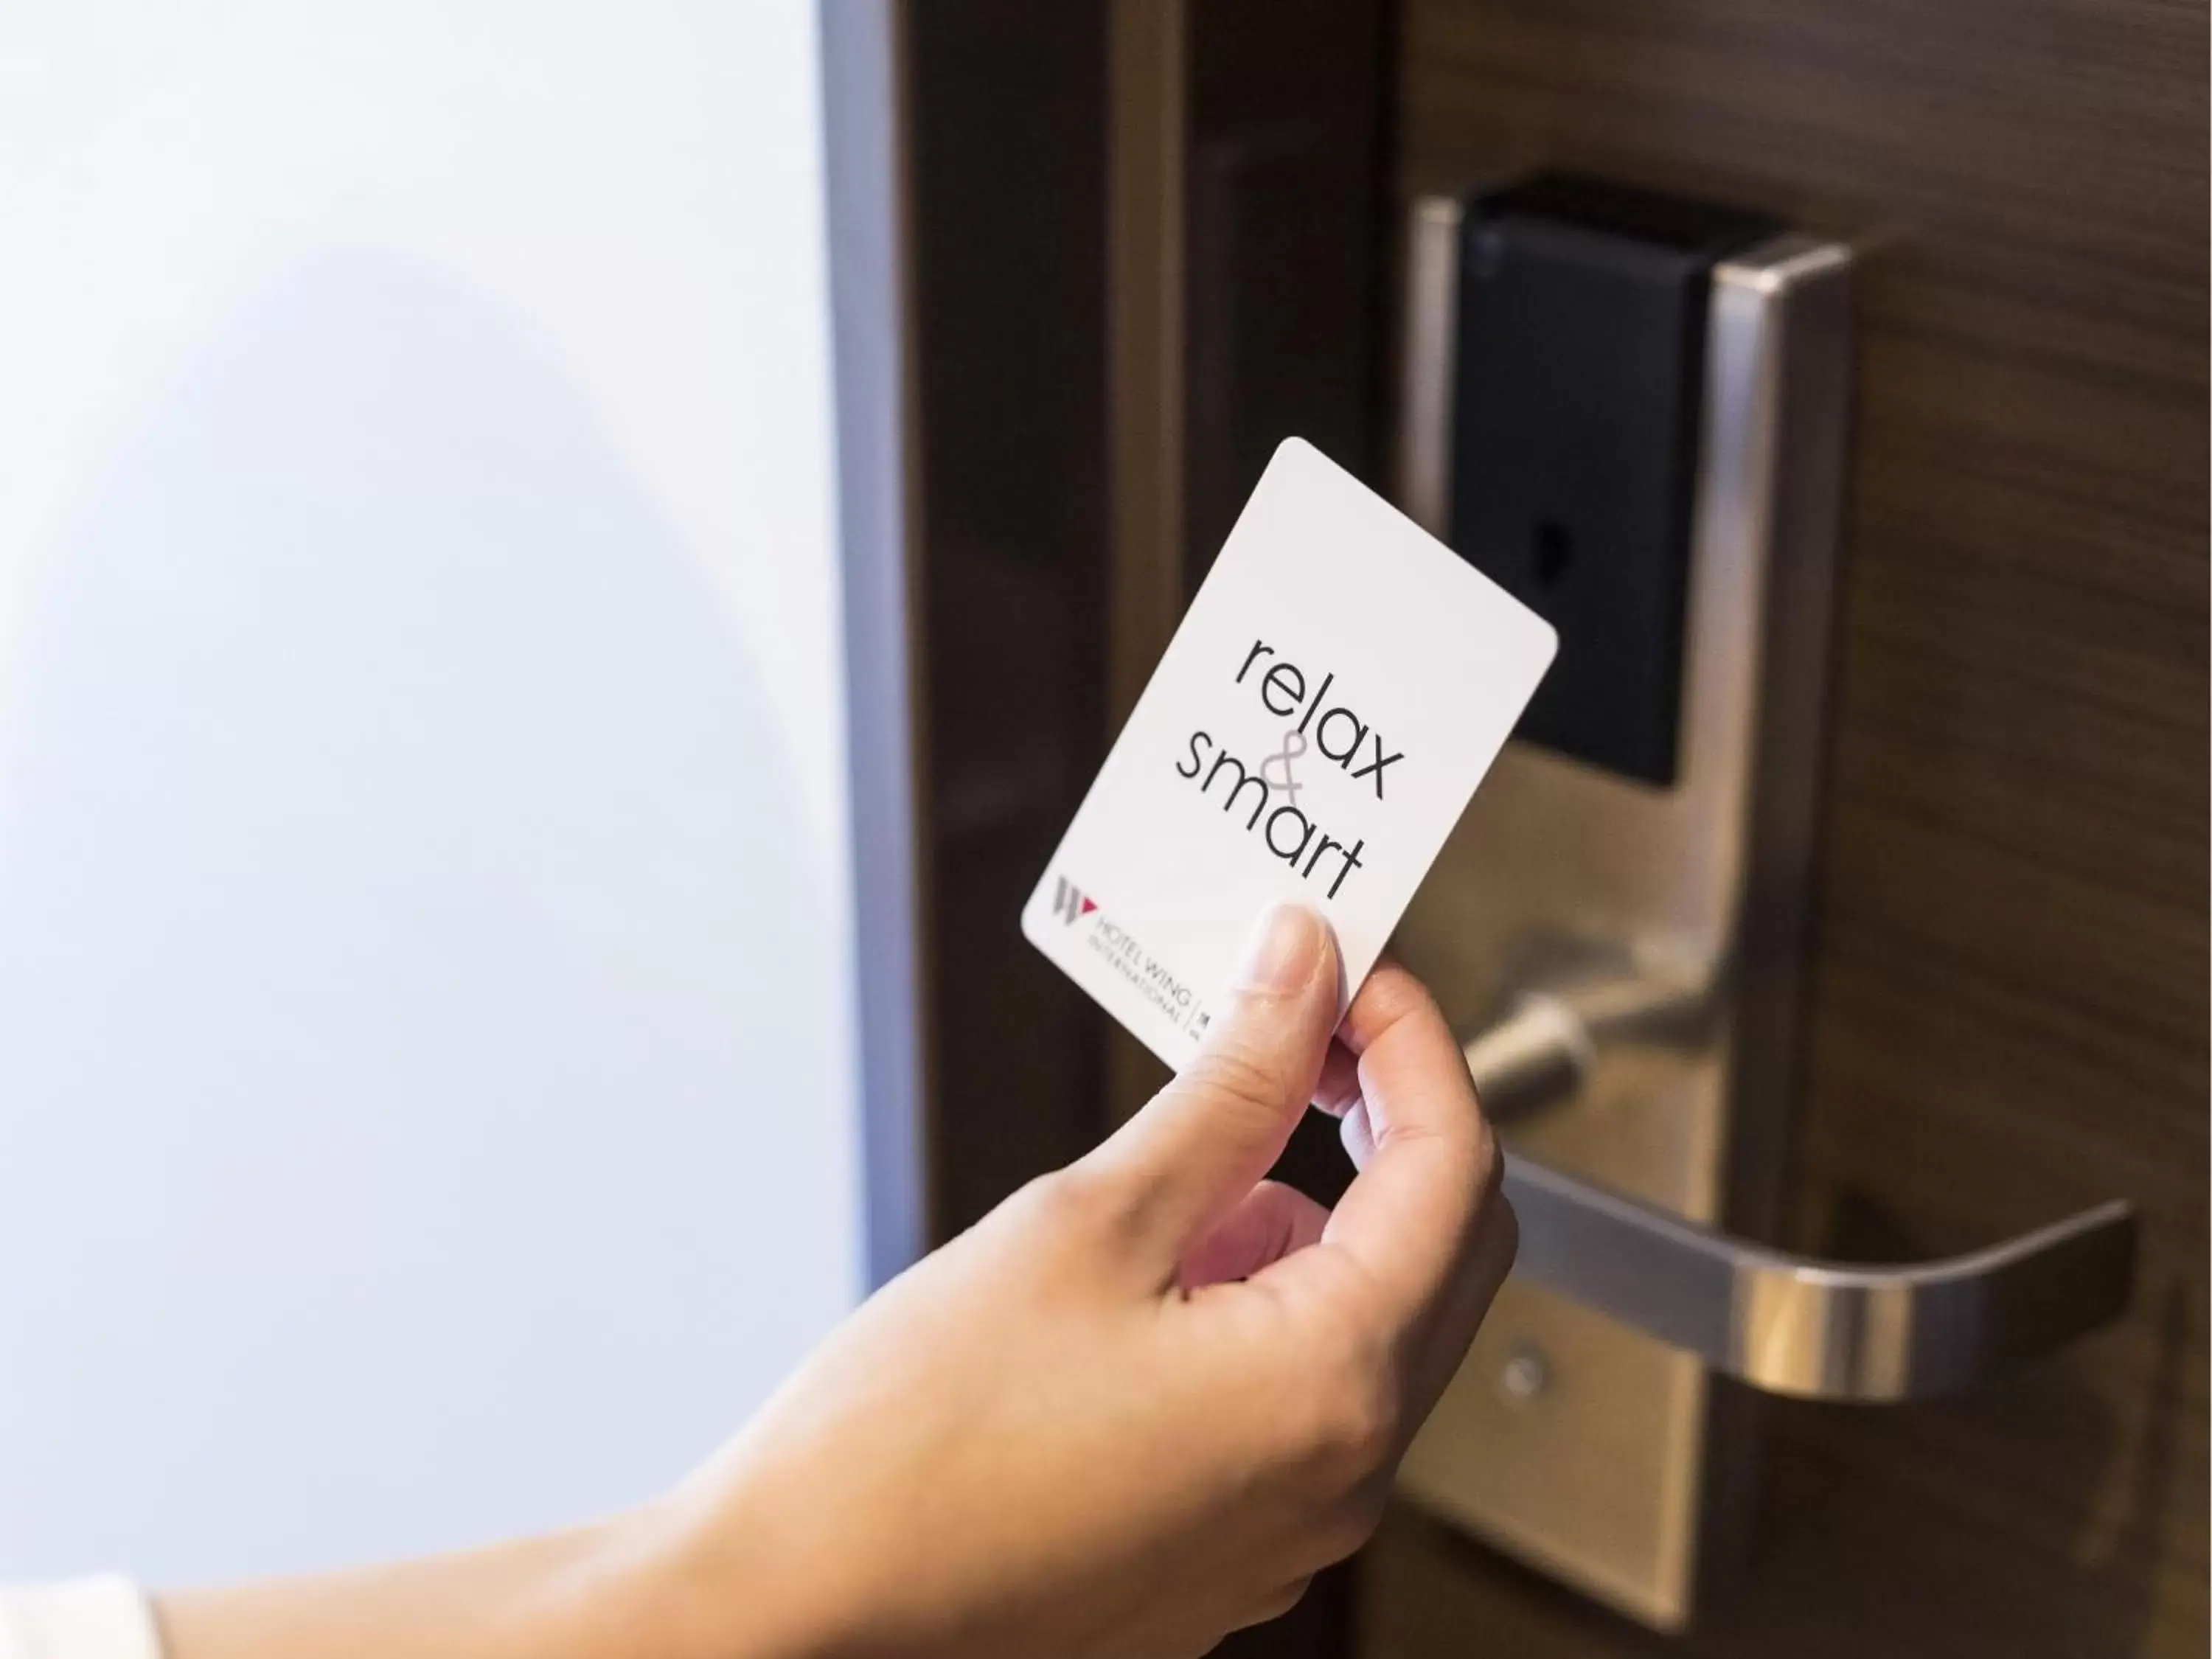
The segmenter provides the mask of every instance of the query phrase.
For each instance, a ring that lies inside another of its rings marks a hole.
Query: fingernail
[[[1326,924],[1317,912],[1307,905],[1290,901],[1277,901],[1263,914],[1249,939],[1236,984],[1239,990],[1280,994],[1301,989],[1313,977],[1322,947]]]

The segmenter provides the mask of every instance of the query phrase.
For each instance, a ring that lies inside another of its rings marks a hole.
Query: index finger
[[[1411,1327],[1442,1304],[1460,1300],[1451,1294],[1476,1264],[1477,1242],[1486,1206],[1496,1203],[1502,1165],[1456,1039],[1425,986],[1387,957],[1369,976],[1339,1029],[1339,1041],[1358,1058],[1358,1085],[1375,1149],[1335,1208],[1322,1240],[1353,1256],[1390,1302],[1386,1312],[1399,1324]]]

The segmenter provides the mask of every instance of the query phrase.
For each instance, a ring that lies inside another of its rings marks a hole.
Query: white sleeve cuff
[[[0,1589],[0,1659],[161,1659],[161,1644],[150,1607],[135,1584],[121,1576],[106,1575],[46,1587]]]

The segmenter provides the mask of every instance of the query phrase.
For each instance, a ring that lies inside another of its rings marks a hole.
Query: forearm
[[[1372,1533],[1406,1442],[1455,1371],[1514,1256],[1515,1224],[1499,1186],[1501,1163],[1450,1025],[1418,981],[1385,963],[1339,1019],[1339,962],[1322,917],[1292,906],[1270,912],[1224,1011],[1178,1079],[1076,1167],[1033,1184],[876,1295],[813,1353],[738,1438],[668,1497],[629,1516],[569,1534],[377,1571],[161,1600],[168,1659],[843,1659],[860,1655],[1195,1658],[1236,1629],[1285,1612],[1316,1573]],[[1359,1174],[1334,1211],[1261,1179],[1312,1102],[1358,1114]]]
[[[726,1627],[730,1585],[708,1585],[671,1528],[657,1515],[643,1513],[547,1536],[513,1541],[466,1553],[325,1576],[160,1595],[155,1603],[167,1659],[610,1659],[650,1654],[659,1659],[746,1659],[775,1651]],[[770,1604],[763,1589],[761,1636],[769,1636]]]

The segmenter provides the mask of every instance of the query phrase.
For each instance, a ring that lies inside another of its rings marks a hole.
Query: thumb
[[[1179,1075],[1091,1156],[1097,1164],[1131,1183],[1130,1212],[1168,1270],[1249,1192],[1273,1164],[1311,1099],[1340,1012],[1340,964],[1331,929],[1318,911],[1303,903],[1279,901],[1261,916],[1250,939],[1225,1012],[1213,1019],[1200,1049]]]

